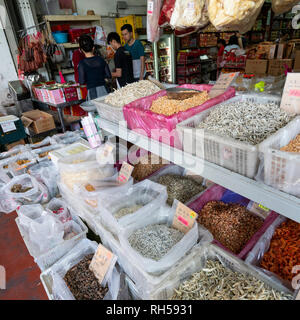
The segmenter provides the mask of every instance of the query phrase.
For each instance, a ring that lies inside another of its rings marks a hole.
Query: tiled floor
[[[0,266],[4,267],[6,271],[6,290],[0,290],[0,300],[48,300],[42,284],[40,280],[40,268],[35,264],[26,247],[15,222],[17,215],[16,213],[6,215],[0,214]]]

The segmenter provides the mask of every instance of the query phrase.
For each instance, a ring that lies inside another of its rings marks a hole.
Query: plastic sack
[[[245,33],[251,30],[260,12],[264,2],[264,0],[208,0],[208,8],[209,18],[211,22],[217,30],[224,31],[229,31],[236,30],[241,33]]]
[[[16,210],[18,206],[31,204],[44,203],[48,202],[49,196],[47,191],[45,187],[41,184],[33,177],[27,174],[23,174],[25,175],[18,176],[12,179],[6,186],[2,188],[0,198],[0,211],[4,213],[10,213]],[[20,192],[18,193],[12,192],[12,188],[18,185],[22,188],[20,191],[25,190],[25,192]],[[27,187],[30,189],[26,191]]]
[[[181,149],[182,147],[180,136],[176,129],[177,124],[215,105],[223,102],[235,96],[235,89],[230,87],[225,93],[207,101],[203,104],[195,107],[183,112],[180,112],[171,116],[167,116],[155,113],[150,111],[153,101],[167,94],[166,90],[162,90],[155,94],[144,98],[139,99],[125,106],[123,110],[124,116],[130,129],[164,143]],[[200,91],[210,91],[213,86],[211,85],[195,85],[186,84],[179,87],[182,88],[192,89]]]
[[[148,41],[153,42],[155,42],[159,40],[160,36],[160,30],[158,22],[159,20],[160,15],[160,11],[162,4],[162,0],[148,0],[147,3],[147,8],[148,6],[147,13],[147,37]]]
[[[68,254],[51,267],[50,274],[53,280],[52,292],[54,300],[75,300],[75,299],[64,280],[63,279],[65,275],[71,268],[77,264],[86,256],[90,254],[94,254],[98,247],[97,243],[84,239],[79,242]],[[117,300],[120,289],[120,273],[116,269],[116,267],[114,267],[108,279],[108,284],[109,290],[107,294],[104,298],[104,300]]]
[[[16,176],[25,174],[28,167],[36,163],[37,162],[36,157],[36,155],[29,151],[22,152],[24,153],[19,154],[12,158],[12,161],[9,162],[9,165],[8,170],[13,174],[11,175]]]
[[[176,0],[164,0],[158,24],[159,24],[160,27],[163,27],[169,25],[174,9]]]
[[[95,180],[99,180],[103,179],[107,177],[111,177],[114,173],[114,166],[110,164],[101,168],[100,167],[96,159],[96,151],[92,150],[89,150],[78,154],[63,158],[58,161],[58,165],[61,181],[63,183],[72,191],[75,184],[84,184],[90,181]]]
[[[16,211],[20,220],[19,219],[20,224],[25,230],[27,232],[29,231],[30,223],[42,217],[45,213],[43,206],[39,204],[34,204],[36,205],[31,205],[19,206]]]
[[[180,27],[178,28],[199,27],[201,28],[206,26],[209,22],[208,14],[207,9],[207,0],[176,0],[174,10],[171,18],[170,23],[173,28]]]
[[[36,178],[38,182],[42,183],[43,185],[47,187],[49,195],[50,199],[51,198],[55,197],[58,193],[58,188],[57,184],[58,176],[58,171],[55,165],[50,161],[44,161],[40,163],[35,165],[34,165],[27,170],[27,173]]]
[[[123,230],[119,237],[120,243],[122,248],[129,255],[132,262],[138,264],[147,272],[151,274],[159,274],[165,272],[177,262],[197,243],[198,237],[198,226],[196,222],[191,230],[176,244],[169,251],[169,252],[158,261],[143,257],[140,253],[133,249],[129,243],[128,239],[133,232],[139,229],[141,229],[149,225],[162,224],[170,225],[176,211],[176,207],[170,208],[166,206],[162,206],[155,212],[147,217],[137,216],[135,222]]]
[[[55,198],[54,198],[47,204],[46,209],[48,211],[58,218],[63,224],[67,222],[72,220],[72,218],[67,204],[64,200]]]
[[[51,160],[49,154],[49,152],[60,149],[64,147],[64,145],[60,144],[56,144],[54,145],[43,147],[33,150],[32,151],[33,154],[36,155],[38,162]]]
[[[71,132],[69,131],[63,134],[59,134],[52,137],[51,138],[51,144],[72,144],[80,140],[81,138],[81,133],[76,131],[77,132]]]
[[[40,148],[49,146],[52,143],[50,142],[54,142],[52,138],[48,136],[49,137],[47,137],[43,140],[40,142],[34,144],[30,144],[29,147],[33,150],[40,149]]]
[[[273,10],[275,14],[282,14],[290,11],[293,7],[294,6],[298,4],[300,2],[297,0],[272,0],[272,10]]]
[[[138,217],[143,217],[152,216],[161,206],[165,205],[167,198],[167,192],[165,187],[148,180],[146,180],[133,186],[125,193],[114,194],[109,198],[107,197],[103,202],[101,208],[99,208],[100,215],[100,219],[105,227],[114,234],[119,235],[124,228],[134,223]],[[116,219],[114,215],[116,213],[123,208],[129,208],[136,205],[141,205],[142,207],[135,212],[122,217],[120,219]]]
[[[103,27],[99,26],[96,26],[95,36],[94,43],[95,45],[106,46],[106,35],[104,30]]]
[[[17,155],[22,153],[26,151],[29,151],[30,147],[29,149],[28,145],[18,145],[16,146],[10,150],[6,152],[0,153],[0,160],[6,159]]]

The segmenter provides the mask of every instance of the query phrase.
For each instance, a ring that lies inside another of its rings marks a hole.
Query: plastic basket
[[[216,164],[235,172],[253,179],[258,169],[259,159],[259,145],[254,146],[250,144],[226,137],[222,137],[202,129],[197,129],[197,126],[209,116],[210,112],[219,107],[219,104],[207,110],[203,111],[202,113],[184,121],[177,125],[177,130],[181,133],[182,143],[186,152],[197,156],[205,160]],[[281,97],[269,95],[263,97],[253,94],[237,96],[223,103],[224,104],[233,104],[237,102],[244,101],[255,103],[267,103],[274,102],[280,105]]]
[[[50,250],[42,254],[43,255],[36,256],[36,249],[29,239],[29,235],[23,228],[20,224],[20,219],[16,217],[16,223],[27,248],[30,254],[30,255],[34,257],[34,260],[38,265],[42,272],[50,267],[62,257],[69,252],[69,250],[73,248],[79,240],[86,238],[86,233],[87,235],[88,230],[84,223],[77,217],[72,213],[73,220],[81,227],[82,232],[77,235],[71,239],[63,241],[63,242]]]
[[[259,150],[263,154],[264,158],[263,162],[264,166],[264,181],[266,184],[295,196],[300,197],[300,154],[280,151],[280,148],[284,147],[300,133],[300,117],[297,117],[284,128],[280,129],[277,133],[267,139],[260,145]]]

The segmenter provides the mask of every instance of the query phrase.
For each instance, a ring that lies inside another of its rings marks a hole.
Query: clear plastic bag
[[[206,26],[209,22],[207,7],[207,0],[176,0],[174,10],[171,18],[170,23],[173,28],[178,28],[199,27],[201,28]]]
[[[158,22],[159,20],[160,15],[160,11],[162,4],[162,0],[148,0],[147,3],[148,8],[147,13],[147,37],[148,41],[153,42],[155,42],[159,40],[160,36],[160,30]]]
[[[37,158],[39,162],[43,161],[47,161],[50,160],[49,152],[60,149],[64,147],[64,145],[60,144],[55,144],[55,145],[43,147],[40,148],[35,150],[32,150],[32,152]]]
[[[0,153],[0,160],[7,159],[9,158],[30,150],[28,146],[29,145],[18,145],[16,146],[10,150],[6,152]]]
[[[28,167],[36,163],[37,162],[36,157],[37,156],[30,151],[26,151],[22,153],[15,156],[17,157],[13,157],[12,161],[9,162],[8,170],[12,173],[13,176],[17,176],[25,174]]]
[[[275,14],[282,14],[286,12],[289,12],[293,7],[294,6],[300,2],[297,0],[272,0],[272,10],[273,10]]]
[[[144,181],[134,185],[125,192],[114,194],[110,198],[106,198],[101,207],[99,207],[100,216],[99,217],[103,224],[108,230],[114,234],[119,235],[124,228],[134,223],[135,223],[137,217],[143,217],[152,216],[161,206],[165,205],[167,198],[167,192],[166,187],[153,182],[149,180],[144,180]],[[134,206],[142,206],[141,208],[131,214],[126,215],[118,219],[116,219],[114,215],[124,208],[130,208]]]
[[[52,143],[50,144],[62,144],[66,145],[68,144],[72,144],[80,140],[81,138],[81,133],[77,131],[73,132],[69,131],[63,134],[59,134],[52,137],[51,138],[50,142]]]
[[[142,255],[132,248],[128,240],[131,234],[136,231],[150,225],[162,224],[170,226],[172,220],[177,207],[170,208],[166,206],[162,206],[151,215],[147,216],[148,217],[140,216],[136,217],[136,221],[132,224],[126,227],[119,236],[120,243],[123,249],[128,255],[133,263],[139,264],[145,271],[151,274],[160,274],[166,271],[175,264],[197,243],[198,237],[198,225],[196,222],[191,230],[176,244],[158,261],[143,257]]]
[[[43,147],[45,147],[51,144],[51,142],[54,142],[52,138],[50,137],[46,137],[45,139],[38,143],[32,144],[29,145],[29,147],[33,150],[39,149]]]
[[[260,12],[264,2],[264,0],[208,0],[208,8],[209,18],[211,22],[217,30],[224,31],[233,31],[237,30],[241,33],[245,33],[250,30],[253,26]]]
[[[48,211],[60,220],[63,224],[67,222],[72,220],[72,218],[67,204],[64,200],[55,198],[54,198],[47,204],[46,209]]]
[[[27,205],[18,207],[16,211],[20,220],[19,219],[20,224],[25,230],[28,233],[31,222],[40,218],[45,214],[44,208],[40,204],[36,204],[34,205]]]

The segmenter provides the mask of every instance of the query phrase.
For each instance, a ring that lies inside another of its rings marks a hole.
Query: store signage
[[[15,131],[16,129],[16,127],[14,121],[9,121],[11,122],[7,122],[1,123],[1,128],[2,126],[3,133],[12,132],[10,131]]]
[[[238,77],[239,73],[238,71],[237,73],[233,73],[221,74],[221,75],[211,90],[209,94],[210,98],[214,98],[224,93],[235,80]]]
[[[128,182],[134,169],[134,167],[130,165],[126,162],[123,162],[122,168],[121,168],[118,179],[119,183],[123,184]]]
[[[98,280],[101,285],[105,285],[106,283],[106,275],[107,275],[109,271],[111,271],[115,264],[117,260],[116,256],[102,245],[99,245],[97,250],[95,254],[89,267],[89,269],[93,272],[95,276]]]
[[[300,114],[300,73],[288,73],[287,76],[281,102],[281,109],[289,113],[296,113]]]
[[[180,202],[178,202],[178,203],[173,221],[172,227],[175,228],[184,233],[188,233],[192,228],[198,216],[195,212]]]

